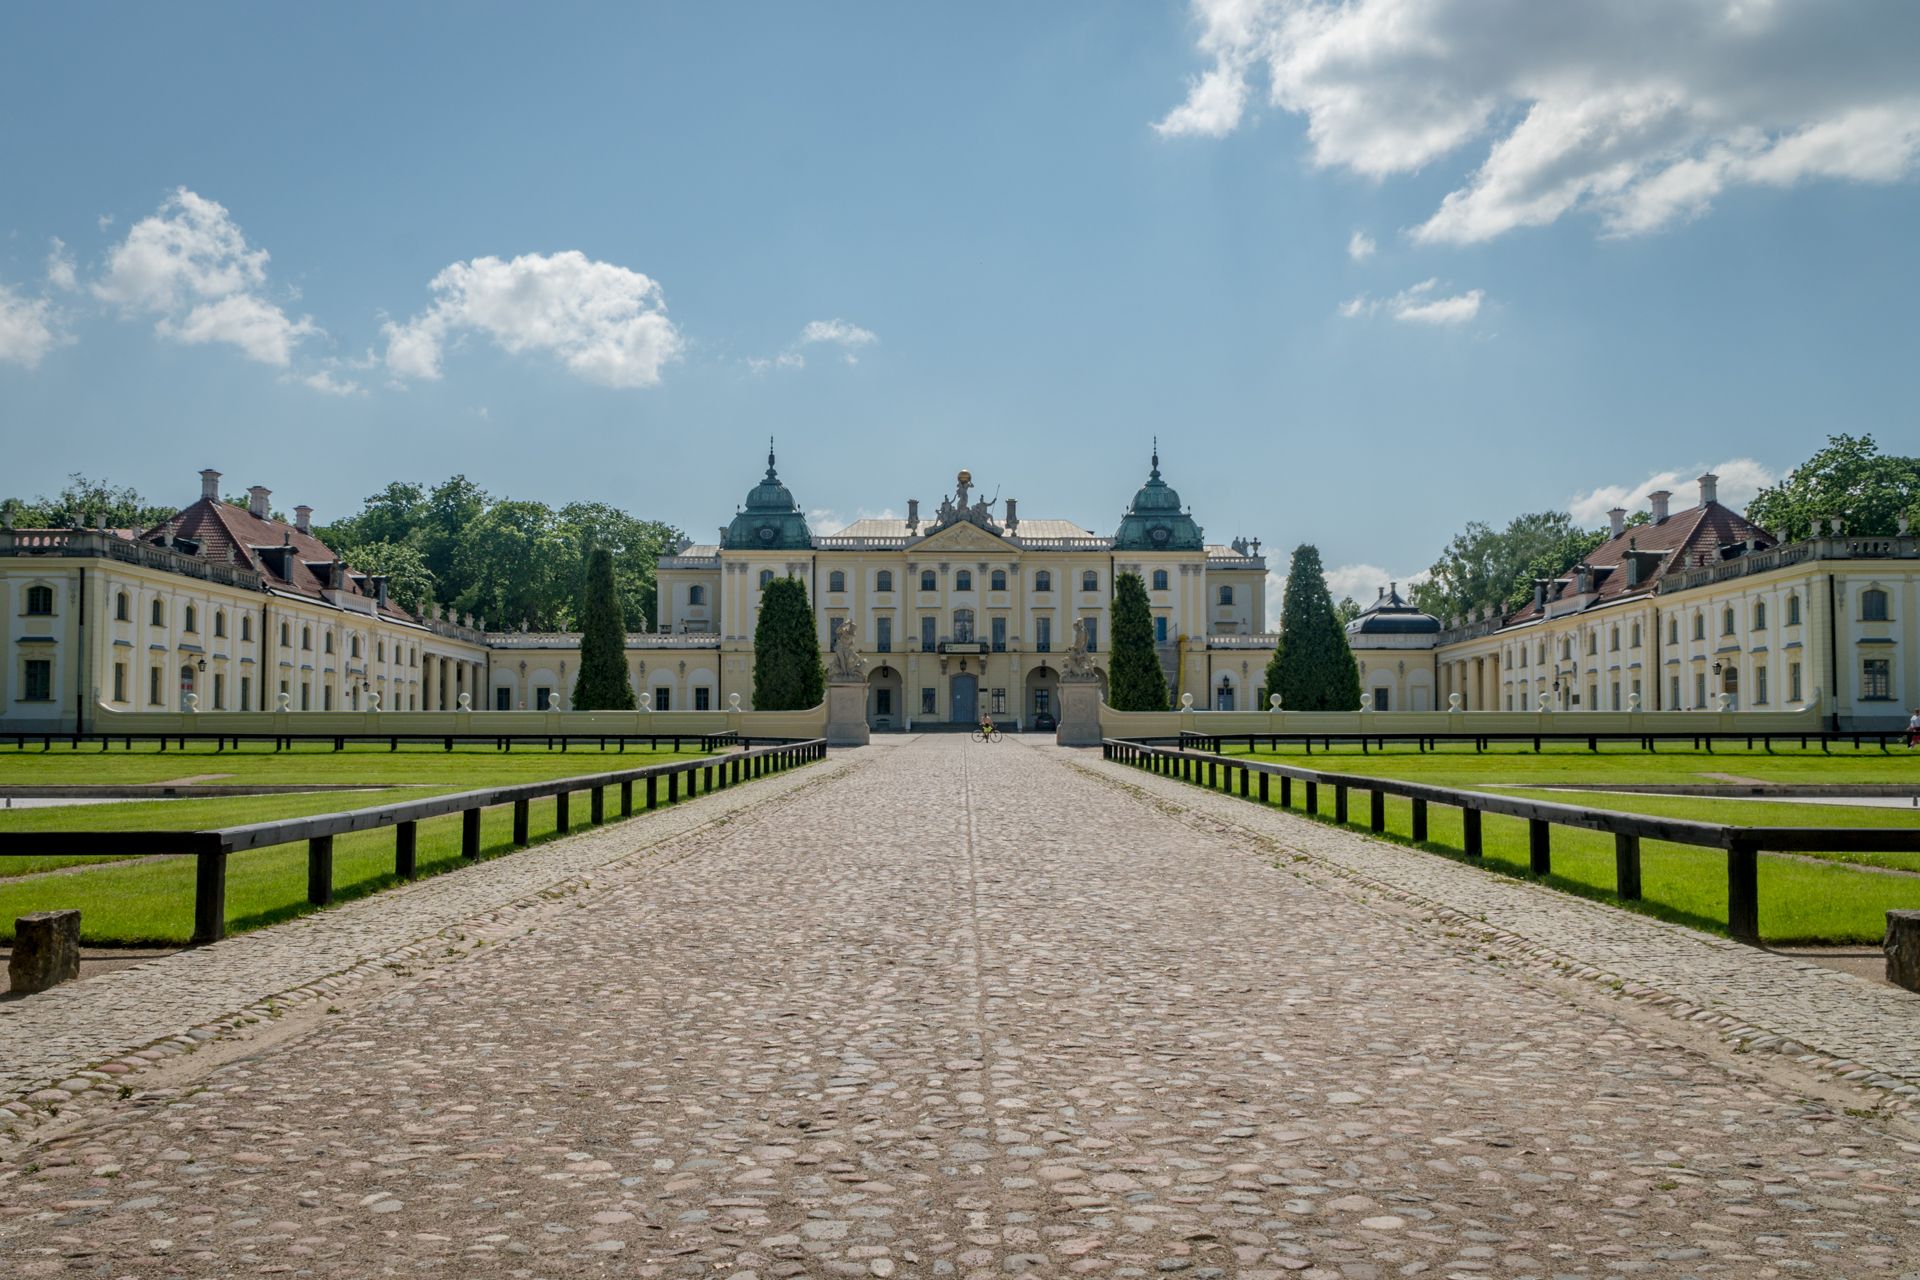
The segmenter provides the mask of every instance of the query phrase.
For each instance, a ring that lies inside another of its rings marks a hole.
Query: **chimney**
[[[263,486],[256,485],[249,488],[249,513],[256,518],[263,520],[268,519],[270,514],[270,501],[271,491]]]
[[[1656,524],[1664,522],[1669,516],[1669,503],[1672,496],[1671,491],[1661,490],[1650,493],[1648,497],[1652,522]]]
[[[1704,507],[1717,502],[1717,476],[1710,472],[1702,475],[1698,478],[1700,497],[1700,505]]]
[[[199,472],[201,483],[201,499],[206,500],[218,501],[219,497],[219,482],[222,473],[212,469],[204,469]]]
[[[294,508],[296,529],[304,534],[309,534],[311,530],[310,520],[313,508],[307,505],[299,505]]]
[[[1611,530],[1611,538],[1617,539],[1623,534],[1625,527],[1625,520],[1628,513],[1624,508],[1617,506],[1608,512]]]
[[[1005,528],[1010,533],[1016,531],[1018,526],[1017,500],[1013,498],[1008,498],[1005,503],[1006,509]]]
[[[920,521],[919,514],[919,504],[917,498],[910,498],[907,504],[908,509],[907,526],[909,534],[916,533]]]
[[[389,579],[387,575],[372,575],[369,579],[377,606],[383,609],[388,605],[388,599]]]
[[[1534,583],[1534,607],[1541,610],[1545,608],[1548,585],[1547,579],[1536,579]]]

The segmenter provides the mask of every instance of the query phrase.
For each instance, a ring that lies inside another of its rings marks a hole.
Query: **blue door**
[[[951,722],[958,724],[973,724],[978,722],[978,678],[970,673],[953,676],[951,683]]]

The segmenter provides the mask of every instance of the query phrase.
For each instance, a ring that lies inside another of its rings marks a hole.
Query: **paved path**
[[[522,910],[512,935],[342,1008],[306,1034],[88,1112],[0,1179],[0,1275],[131,1275],[853,1276],[1160,1275],[1357,1280],[1396,1276],[1920,1276],[1920,1144],[1759,1071],[1777,1057],[1733,1058],[1669,1022],[1530,975],[1389,899],[1278,867],[1241,832],[1195,826],[1035,746],[940,737],[855,752],[850,772],[684,836],[652,857],[599,866],[592,889]]]

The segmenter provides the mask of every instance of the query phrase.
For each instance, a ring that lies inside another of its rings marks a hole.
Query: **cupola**
[[[777,474],[775,454],[770,440],[765,477],[749,492],[745,505],[725,529],[722,545],[725,550],[807,550],[812,546],[810,530],[790,491],[782,484]]]
[[[1115,535],[1113,549],[1132,551],[1204,551],[1202,529],[1182,507],[1178,493],[1161,478],[1156,440],[1148,480],[1137,492]]]

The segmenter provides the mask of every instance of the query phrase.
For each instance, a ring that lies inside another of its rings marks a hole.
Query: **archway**
[[[870,673],[868,680],[867,716],[870,729],[877,731],[895,730],[903,726],[905,714],[903,680],[900,671],[883,664]]]
[[[1022,727],[1032,727],[1040,716],[1056,717],[1058,713],[1058,671],[1044,664],[1030,671],[1027,677],[1025,691],[1020,710]]]

